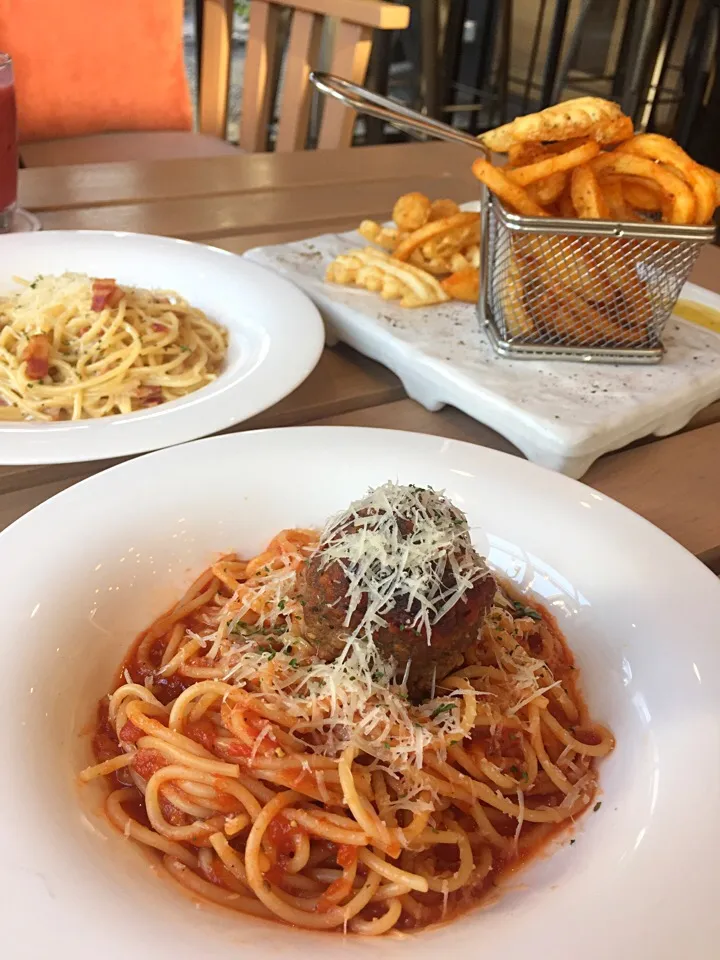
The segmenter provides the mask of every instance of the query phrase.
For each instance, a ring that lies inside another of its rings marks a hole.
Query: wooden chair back
[[[277,95],[279,99],[275,150],[285,152],[304,149],[307,140],[312,94],[309,73],[316,68],[325,21],[329,18],[335,20],[329,72],[357,83],[364,83],[374,31],[403,29],[409,24],[409,7],[378,0],[251,0],[249,32],[246,49],[239,145],[250,153],[267,150],[268,131]],[[227,120],[233,10],[233,0],[204,0],[199,109],[199,123],[201,132],[225,137]],[[324,105],[317,146],[322,149],[333,149],[351,145],[355,113],[337,101],[328,99]],[[280,71],[284,45],[286,54]],[[289,29],[284,29],[289,14]]]

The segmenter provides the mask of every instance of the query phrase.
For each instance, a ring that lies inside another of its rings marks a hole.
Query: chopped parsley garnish
[[[576,840],[575,838],[574,838],[570,840],[570,845],[571,845],[575,844]]]
[[[297,659],[293,657],[289,662],[289,666],[295,669],[298,665]]]
[[[278,609],[282,611],[285,607],[285,601],[286,600],[282,599],[278,602]]]
[[[435,708],[430,715],[430,719],[432,720],[444,713],[448,712],[455,708],[456,704],[452,703],[445,703]]]
[[[518,601],[513,601],[513,605],[517,613],[521,616],[528,617],[536,621],[540,621],[542,618],[541,614],[537,611],[529,607]]]
[[[598,801],[594,806],[593,808],[593,812],[597,812],[600,808],[602,806],[602,802]]]

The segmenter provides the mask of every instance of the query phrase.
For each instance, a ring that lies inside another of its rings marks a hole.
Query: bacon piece
[[[111,278],[94,279],[92,286],[92,298],[91,309],[95,312],[100,312],[107,307],[111,308],[116,307],[123,298],[125,294],[122,288],[118,287],[115,280]]]
[[[50,340],[43,334],[39,334],[31,337],[21,356],[21,361],[26,362],[26,374],[29,380],[42,380],[49,372]]]
[[[162,388],[158,386],[141,386],[136,389],[133,396],[140,401],[141,406],[147,407],[159,404],[163,402]]]
[[[168,331],[168,327],[162,323],[154,322],[151,325],[153,331],[158,332],[162,332],[164,333]]]

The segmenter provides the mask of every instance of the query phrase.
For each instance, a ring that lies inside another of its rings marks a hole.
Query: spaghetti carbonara
[[[96,279],[83,274],[67,273],[60,276],[39,276],[32,282],[18,280],[24,289],[0,300],[0,420],[74,420],[128,413],[187,395],[216,379],[227,352],[228,332],[173,291],[155,291],[118,285],[113,279]]]

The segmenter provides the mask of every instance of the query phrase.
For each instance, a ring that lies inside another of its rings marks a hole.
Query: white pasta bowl
[[[290,282],[231,253],[187,241],[147,235],[99,231],[50,231],[0,236],[0,296],[19,289],[12,279],[73,272],[116,279],[118,283],[150,289],[172,289],[229,331],[229,348],[225,366],[215,381],[182,398],[124,415],[61,422],[0,421],[0,464],[31,464],[85,461],[131,455],[191,440],[239,424],[283,399],[312,372],[323,350],[324,332],[321,317],[312,302]]]
[[[352,428],[299,428],[234,435],[167,449],[96,475],[40,506],[0,535],[0,566],[4,574],[1,762],[6,782],[0,794],[3,852],[0,862],[0,920],[7,959],[53,957],[61,960],[221,959],[252,950],[268,960],[377,956],[434,960],[440,955],[527,960],[529,955],[557,960],[715,959],[720,938],[720,829],[717,813],[720,802],[720,584],[697,560],[646,521],[583,485],[497,452],[441,438]],[[89,737],[96,701],[110,688],[118,666],[135,635],[175,600],[195,575],[224,550],[253,555],[280,527],[318,525],[331,513],[387,479],[442,488],[468,516],[477,548],[524,592],[540,597],[552,609],[576,656],[592,715],[614,729],[617,749],[600,767],[601,809],[581,819],[572,846],[566,837],[551,856],[535,861],[496,901],[438,929],[380,942],[335,933],[309,933],[195,902],[107,823],[101,812],[100,784],[80,789],[76,775],[91,759]]]

